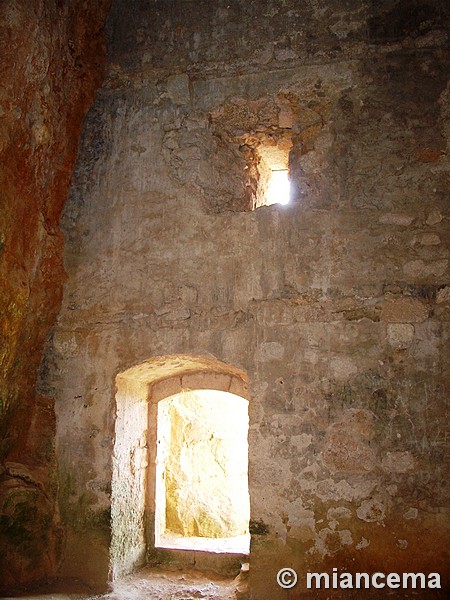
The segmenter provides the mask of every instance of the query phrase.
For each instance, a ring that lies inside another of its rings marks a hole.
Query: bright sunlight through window
[[[271,174],[266,196],[268,206],[276,203],[285,205],[288,204],[290,196],[290,184],[288,174],[288,170],[273,170]]]

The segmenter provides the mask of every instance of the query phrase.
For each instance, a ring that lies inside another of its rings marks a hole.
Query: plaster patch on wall
[[[370,499],[362,502],[362,503],[357,510],[356,513],[359,519],[368,522],[382,522],[385,517],[385,506],[380,502],[374,499]]]
[[[376,486],[378,484],[373,480],[366,480],[350,483],[346,480],[343,479],[337,482],[330,478],[319,481],[315,487],[317,495],[322,501],[355,501],[367,497]]]
[[[413,520],[417,519],[418,515],[418,509],[413,507],[412,507],[405,511],[405,513],[403,515],[406,520]]]
[[[368,547],[370,545],[370,541],[363,537],[363,539],[362,537],[359,543],[355,546],[357,550],[361,550]]]

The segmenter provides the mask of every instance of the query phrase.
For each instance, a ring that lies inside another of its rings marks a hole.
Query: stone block
[[[442,216],[439,210],[435,209],[431,211],[426,220],[426,224],[430,226],[435,225],[440,222],[441,222],[443,217]]]
[[[151,389],[150,400],[153,403],[155,403],[162,399],[166,398],[180,392],[182,388],[181,383],[181,379],[178,377],[172,377],[172,378],[160,381],[153,385]]]
[[[223,391],[228,391],[230,386],[230,376],[226,374],[200,372],[202,373],[197,373],[185,375],[182,378],[182,385],[183,389],[188,389],[192,390],[199,389],[213,389]]]
[[[431,233],[425,233],[419,237],[419,243],[424,246],[430,246],[439,245],[441,242],[439,235]]]
[[[248,389],[248,385],[242,380],[232,376],[229,391],[229,392],[248,399],[249,393]]]
[[[449,301],[450,299],[450,286],[445,286],[445,287],[439,290],[437,294],[436,301],[437,304],[441,304]]]
[[[422,277],[426,278],[433,277],[440,277],[444,275],[448,268],[448,260],[445,259],[428,263],[420,259],[407,262],[403,268],[403,272],[407,277],[416,278]]]
[[[396,225],[405,227],[411,225],[415,217],[406,214],[386,213],[379,217],[379,222],[383,224]]]
[[[184,105],[189,104],[190,100],[189,81],[188,75],[184,74],[177,74],[179,75],[174,75],[168,78],[167,83],[167,88],[168,94],[173,103],[177,105]]]
[[[414,336],[415,331],[414,326],[408,323],[389,323],[387,327],[387,335],[388,343],[393,347],[397,349],[405,349],[409,347],[412,343]]]
[[[280,128],[285,128],[292,129],[294,122],[292,111],[288,109],[284,109],[280,111],[278,118],[278,123]]]
[[[394,323],[419,323],[425,321],[428,317],[428,307],[419,300],[411,297],[396,297],[391,298],[387,298],[383,305],[381,317],[383,321]]]

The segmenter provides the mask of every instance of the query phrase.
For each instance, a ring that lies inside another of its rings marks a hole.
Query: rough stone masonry
[[[85,121],[69,196],[62,217],[66,279],[61,310],[48,342],[40,369],[39,393],[55,400],[59,506],[66,537],[64,574],[79,576],[90,582],[107,581],[112,474],[114,461],[117,375],[151,358],[173,355],[213,357],[247,374],[249,385],[249,485],[251,510],[250,597],[256,600],[287,598],[275,582],[278,569],[289,565],[303,572],[341,568],[351,571],[438,571],[448,587],[448,412],[448,167],[449,105],[448,4],[440,0],[310,0],[146,1],[113,0],[106,26],[108,53],[106,76]],[[260,206],[258,189],[265,176],[259,159],[266,148],[288,152],[292,199],[288,205]],[[291,591],[291,599],[302,596],[302,586]]]

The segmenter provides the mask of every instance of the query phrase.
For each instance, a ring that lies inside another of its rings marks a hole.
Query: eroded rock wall
[[[274,580],[279,566],[317,571],[337,566],[360,571],[439,571],[446,580],[447,474],[444,467],[447,387],[445,353],[448,336],[448,199],[446,195],[448,94],[447,4],[439,1],[387,2],[315,0],[307,1],[134,2],[132,12],[116,0],[109,19],[109,74],[88,117],[63,226],[68,240],[65,257],[68,279],[61,313],[43,365],[42,392],[56,398],[60,471],[63,484],[62,509],[71,525],[108,514],[114,441],[115,375],[151,357],[179,353],[212,355],[247,372],[250,382],[249,476],[251,501],[251,592],[254,599],[285,597]],[[253,140],[275,139],[291,140],[290,169],[293,191],[290,205],[245,210]]]
[[[63,237],[59,227],[61,210],[66,198],[75,159],[81,123],[100,80],[104,59],[103,24],[109,4],[107,0],[92,2],[57,0],[6,0],[0,4],[0,57],[1,79],[0,102],[0,176],[1,198],[0,223],[0,308],[1,330],[0,369],[0,511],[0,585],[18,585],[42,579],[53,573],[60,557],[62,539],[56,503],[57,480],[54,448],[55,426],[53,399],[37,395],[35,389],[38,368],[46,337],[59,309],[65,275],[62,260]]]

